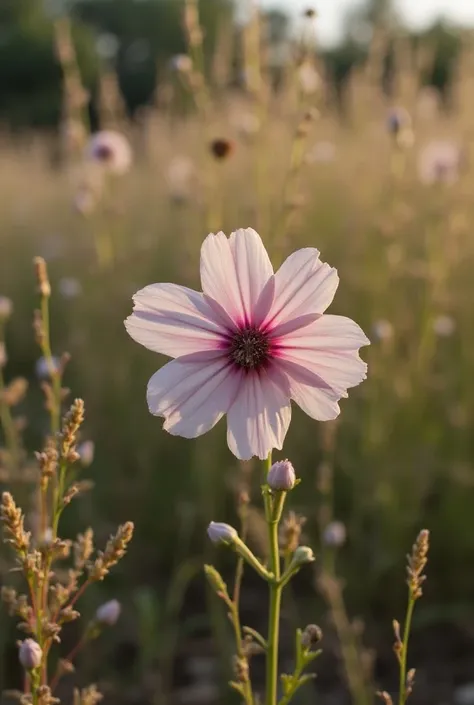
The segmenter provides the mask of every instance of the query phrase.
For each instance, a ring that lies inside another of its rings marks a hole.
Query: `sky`
[[[293,14],[299,14],[303,10],[309,7],[314,7],[318,13],[317,26],[321,43],[330,44],[337,42],[340,36],[342,20],[347,10],[359,4],[361,0],[261,0],[261,4],[267,7],[279,7]],[[458,23],[474,26],[474,0],[396,0],[395,3],[410,26],[418,28],[429,25],[430,21],[442,15]]]

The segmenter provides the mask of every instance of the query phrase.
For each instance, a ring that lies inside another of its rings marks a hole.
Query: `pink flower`
[[[124,323],[132,338],[151,350],[175,358],[153,375],[148,384],[147,397],[150,412],[165,419],[163,428],[172,434],[190,438],[198,437],[212,428],[227,413],[227,438],[230,449],[239,459],[266,458],[273,447],[281,449],[290,423],[292,399],[315,420],[333,420],[340,412],[338,400],[347,396],[347,389],[357,385],[366,377],[366,364],[359,358],[358,349],[370,343],[358,325],[346,317],[323,314],[333,299],[339,280],[336,270],[321,262],[316,248],[304,248],[293,253],[274,275],[269,257],[258,234],[250,228],[233,232],[229,239],[222,232],[207,236],[201,248],[201,281],[203,293],[173,284],[152,284],[134,295],[134,312]]]
[[[122,175],[129,171],[133,158],[131,146],[126,137],[121,133],[111,130],[103,130],[92,135],[86,149],[86,158],[97,165],[101,166],[105,171],[118,175]]]

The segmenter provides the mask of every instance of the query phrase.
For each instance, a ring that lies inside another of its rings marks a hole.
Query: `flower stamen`
[[[267,336],[255,327],[247,327],[238,331],[233,337],[230,343],[229,355],[232,361],[238,366],[248,370],[256,370],[263,366],[268,359],[269,355],[269,342]]]

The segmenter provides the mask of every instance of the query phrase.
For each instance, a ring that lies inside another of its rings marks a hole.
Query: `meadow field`
[[[176,68],[156,104],[131,123],[114,103],[101,126],[125,135],[134,156],[124,174],[105,176],[76,143],[67,151],[57,135],[32,133],[19,137],[6,130],[0,135],[0,329],[5,345],[0,356],[2,451],[0,468],[3,489],[10,491],[24,511],[26,527],[38,542],[38,472],[34,452],[42,449],[52,420],[41,388],[52,373],[38,343],[38,276],[32,260],[44,257],[51,287],[49,331],[54,361],[68,352],[62,383],[71,391],[63,410],[77,397],[85,401],[85,418],[78,441],[82,477],[94,485],[72,502],[59,527],[67,539],[91,526],[99,548],[123,522],[133,521],[135,529],[125,557],[105,581],[94,584],[77,603],[84,620],[92,619],[98,606],[112,599],[121,602],[121,618],[77,655],[76,671],[62,678],[58,696],[70,703],[72,690],[96,682],[107,703],[192,705],[239,702],[239,696],[228,689],[234,647],[226,613],[206,585],[202,565],[212,562],[230,582],[235,566],[228,553],[211,545],[205,530],[210,521],[245,522],[248,544],[259,557],[268,555],[267,533],[261,510],[259,460],[239,462],[227,448],[223,422],[203,437],[189,440],[170,435],[147,409],[145,385],[165,359],[135,344],[123,328],[136,291],[154,282],[172,282],[199,290],[199,251],[207,233],[253,227],[261,236],[276,269],[294,249],[313,246],[340,275],[340,286],[329,312],[354,318],[372,342],[360,354],[368,364],[367,379],[342,400],[338,420],[318,423],[296,407],[281,457],[290,459],[301,481],[288,498],[288,508],[307,518],[302,531],[317,560],[299,573],[282,605],[280,661],[284,670],[291,667],[294,627],[316,622],[323,630],[322,655],[315,663],[317,679],[300,690],[294,702],[367,705],[376,701],[375,691],[398,692],[392,619],[402,622],[406,608],[406,556],[421,529],[430,530],[430,549],[423,597],[415,609],[408,661],[418,671],[410,703],[469,705],[474,702],[474,460],[473,189],[474,119],[472,53],[467,46],[459,62],[449,110],[434,89],[421,88],[411,67],[402,66],[390,98],[377,86],[377,54],[348,81],[345,118],[336,111],[328,84],[309,90],[297,67],[289,70],[278,92],[269,90],[263,71],[251,91],[208,85],[186,65]],[[15,623],[4,608],[1,613],[1,687],[7,692],[22,688]],[[266,632],[266,594],[259,580],[245,570],[241,593],[242,623]],[[11,574],[12,553],[8,545],[1,553],[2,582],[24,593],[18,573]],[[56,653],[66,656],[81,636],[79,621],[66,626]],[[263,660],[257,654],[250,665],[256,690],[263,688]],[[192,102],[182,110],[182,94],[187,88]],[[74,703],[97,702],[85,695]]]

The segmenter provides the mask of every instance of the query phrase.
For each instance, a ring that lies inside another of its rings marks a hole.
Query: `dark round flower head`
[[[309,649],[320,641],[321,641],[323,635],[320,627],[314,624],[306,625],[305,631],[304,629],[301,640],[303,647]]]
[[[221,139],[216,139],[211,142],[210,147],[211,151],[215,158],[219,160],[223,160],[230,156],[233,151],[234,147],[233,142],[229,140],[224,138],[219,138]]]
[[[314,18],[316,16],[316,12],[314,8],[308,7],[304,12],[304,16],[310,19]]]

